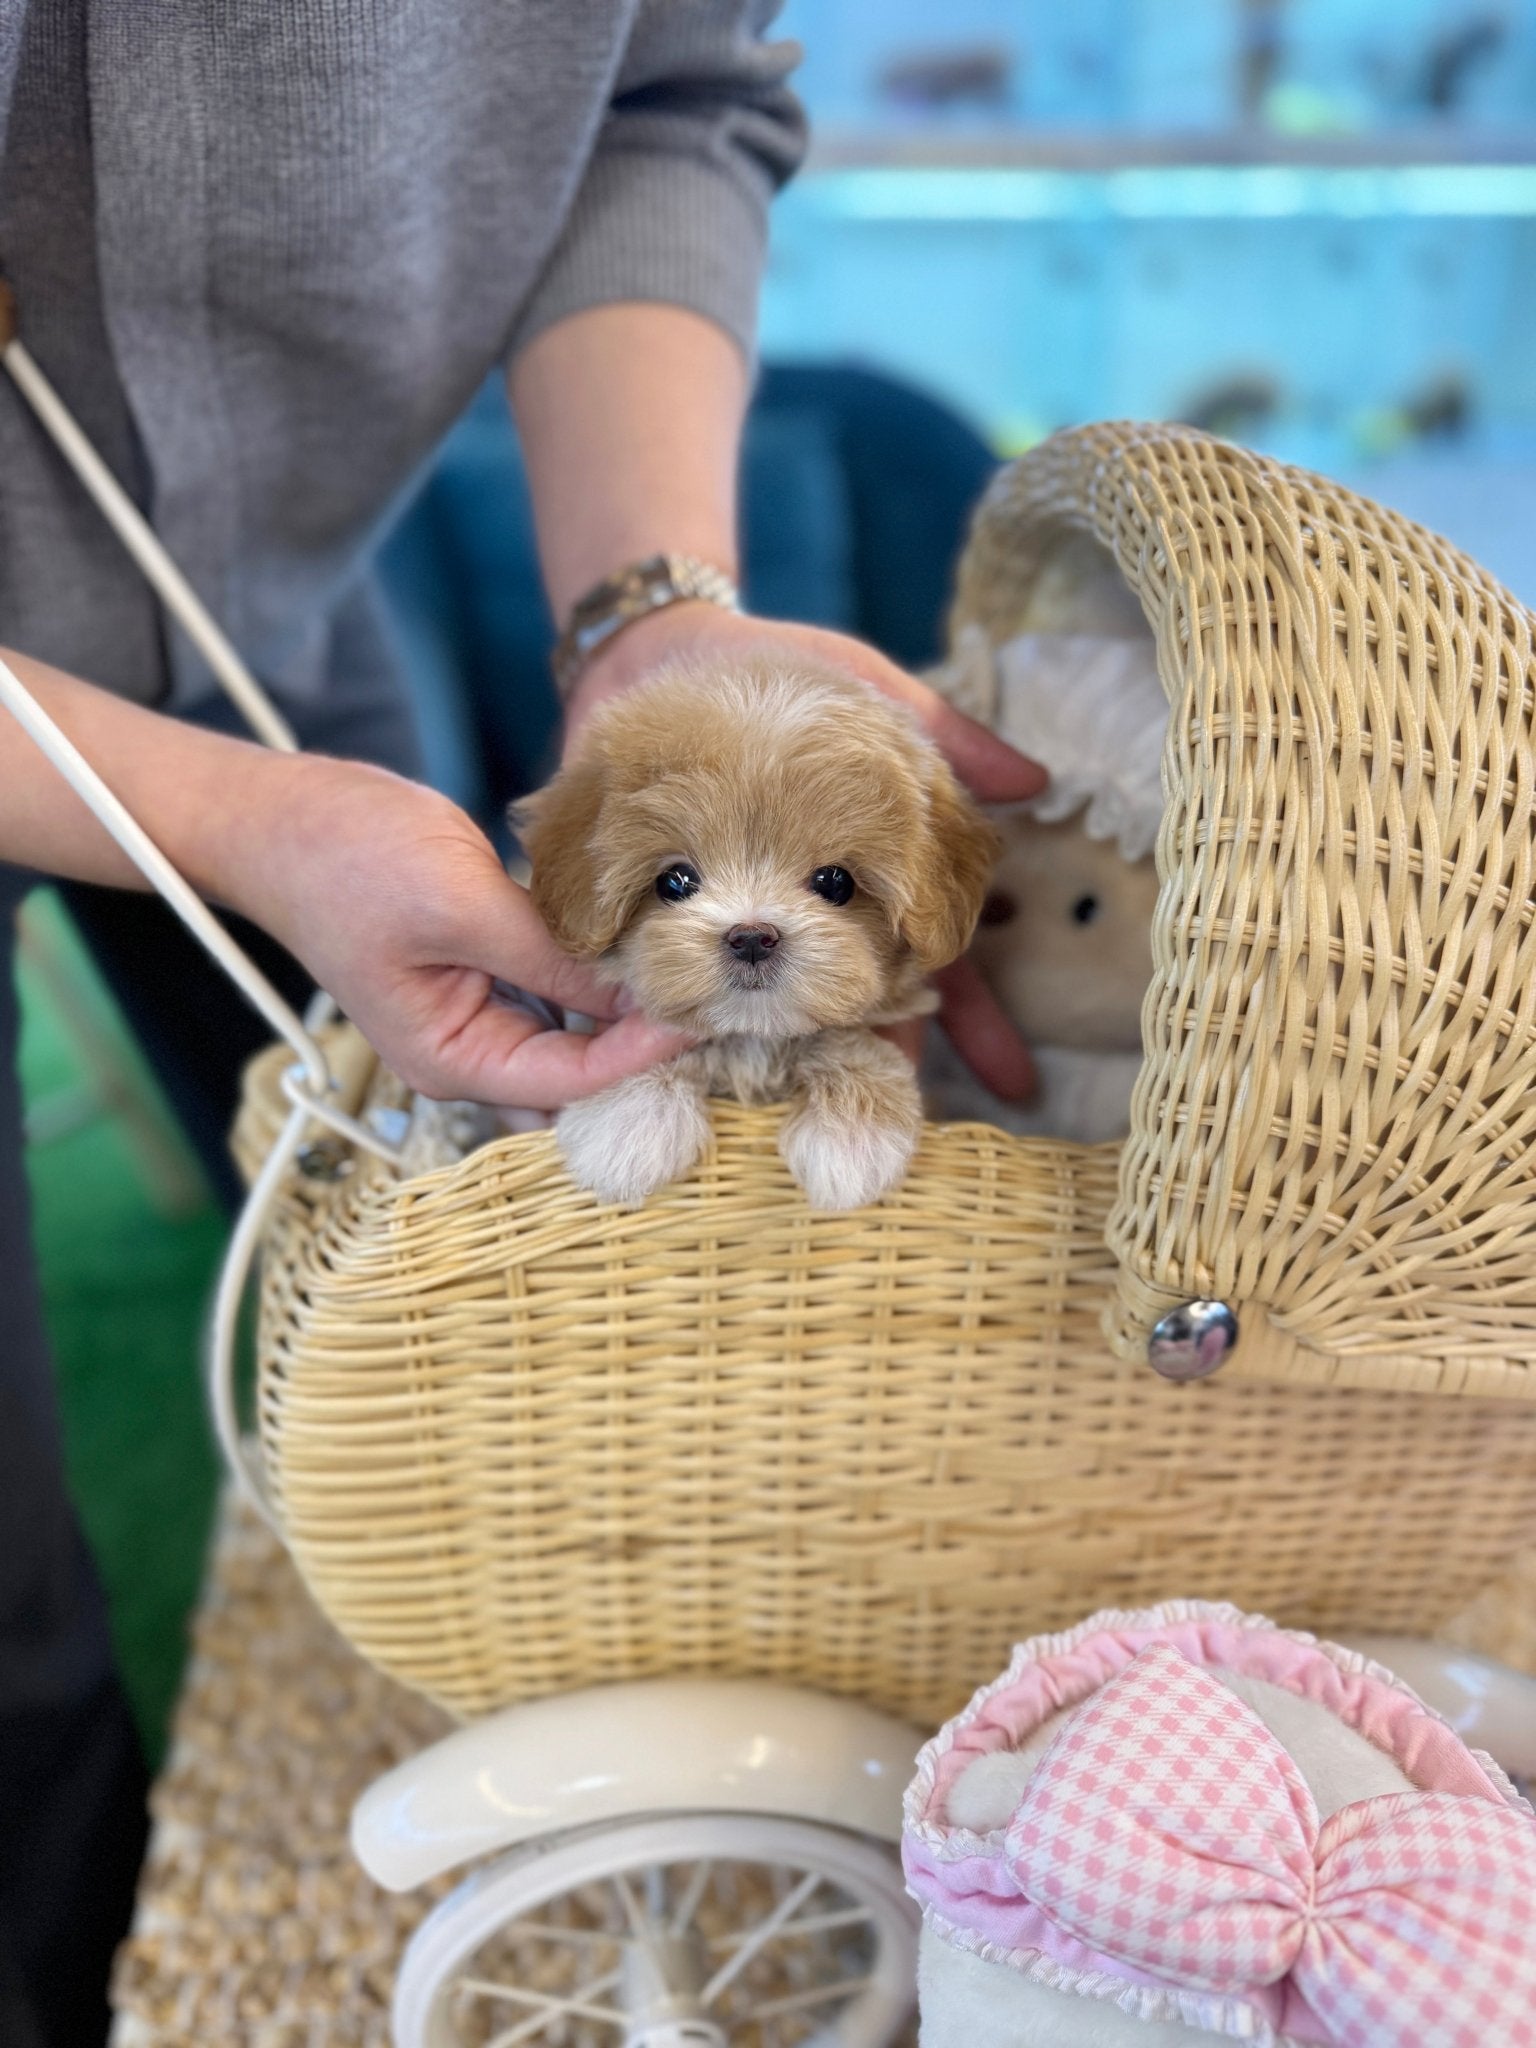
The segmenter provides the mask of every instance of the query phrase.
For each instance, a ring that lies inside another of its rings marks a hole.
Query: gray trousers
[[[101,1588],[65,1486],[56,1398],[32,1250],[16,1061],[18,1017],[13,975],[14,909],[36,878],[0,866],[0,2048],[91,2048],[106,2035],[106,1981],[113,1949],[127,1926],[146,1827],[144,1766],[114,1664]],[[131,1015],[164,1027],[148,1047],[214,1173],[226,1171],[221,1150],[243,1057],[265,1034],[164,908],[143,896],[70,890],[71,906]],[[306,745],[412,771],[417,759],[414,728],[398,694],[374,673],[296,715]],[[272,949],[262,962],[301,995],[303,972]],[[215,709],[207,722],[229,722]]]

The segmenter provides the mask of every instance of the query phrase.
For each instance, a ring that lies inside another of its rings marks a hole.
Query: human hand
[[[767,649],[846,669],[911,707],[923,727],[973,793],[988,802],[1017,801],[1036,794],[1046,783],[1044,771],[869,646],[845,634],[817,627],[756,619],[701,602],[666,607],[624,629],[586,670],[570,703],[567,724],[568,745],[599,705],[629,688],[671,658],[725,661]],[[936,977],[940,1022],[964,1060],[992,1092],[1010,1103],[1030,1097],[1037,1080],[1031,1054],[971,961],[962,958]],[[919,1019],[885,1032],[916,1064],[920,1059],[925,1025]]]
[[[965,1062],[992,1092],[1007,1103],[1024,1103],[1034,1096],[1039,1080],[1031,1052],[972,961],[963,956],[933,978],[939,998],[938,1021]],[[900,1047],[915,1066],[920,1064],[928,1019],[918,1018],[880,1029],[879,1033]]]
[[[849,671],[910,708],[925,731],[976,798],[991,803],[1019,801],[1040,793],[1048,779],[1044,770],[864,642],[839,631],[796,623],[760,619],[704,602],[672,604],[629,625],[604,648],[584,672],[567,709],[566,734],[568,746],[595,709],[673,658],[724,662],[761,652],[775,653]]]
[[[552,1030],[495,996],[498,980],[604,1021],[616,1018],[618,993],[556,947],[524,890],[510,880],[489,841],[456,805],[424,787],[359,764],[317,758],[260,756],[262,791],[243,841],[222,855],[223,872],[209,877],[214,893],[272,933],[303,963],[400,1078],[426,1095],[533,1109],[555,1109],[671,1057],[690,1043],[683,1034],[624,1014],[591,1035]]]

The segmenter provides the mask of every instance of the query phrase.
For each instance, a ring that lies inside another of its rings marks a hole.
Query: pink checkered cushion
[[[911,1801],[905,1853],[910,1883],[937,1932],[1001,1961],[1041,1961],[1041,1980],[1105,1995],[1115,1987],[1154,1987],[1123,2006],[1257,2039],[1317,2041],[1352,2048],[1536,2048],[1536,1815],[1490,1783],[1462,1746],[1463,1772],[1447,1754],[1432,1777],[1457,1787],[1390,1794],[1345,1806],[1324,1823],[1298,1767],[1256,1713],[1187,1654],[1194,1645],[1186,1622],[1178,1647],[1153,1629],[1068,1717],[1023,1790],[1010,1823],[995,1836],[945,1838]],[[1323,1654],[1308,1638],[1291,1638],[1296,1669]],[[1222,1610],[1209,1610],[1223,1647],[1241,1643]],[[1404,1690],[1404,1728],[1425,1712]],[[933,1758],[915,1790],[935,1783]],[[1155,1986],[1178,1987],[1168,2004]]]
[[[1292,1759],[1249,1706],[1167,1644],[1150,1646],[1069,1720],[1033,1776],[1005,1836],[1005,1856],[1022,1892],[1082,1943],[1175,1982],[1231,1994],[1290,1975],[1341,2048],[1421,2048],[1430,2011],[1439,2048],[1485,2048],[1489,2038],[1536,2041],[1536,1827],[1513,1807],[1438,1793],[1397,1794],[1348,1805],[1324,1824]]]

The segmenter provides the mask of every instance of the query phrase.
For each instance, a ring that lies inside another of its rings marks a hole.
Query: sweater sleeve
[[[614,91],[564,227],[513,334],[512,355],[560,319],[597,304],[634,300],[677,304],[712,320],[732,335],[750,359],[754,350],[758,294],[766,251],[768,202],[803,157],[806,122],[786,79],[801,55],[797,43],[764,39],[782,0],[641,0],[616,76]]]

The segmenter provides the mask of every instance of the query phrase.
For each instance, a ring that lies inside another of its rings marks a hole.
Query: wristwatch
[[[660,554],[631,565],[591,589],[574,606],[551,659],[560,696],[567,697],[592,657],[628,625],[651,613],[679,602],[702,600],[730,610],[740,610],[740,594],[731,579],[715,566],[688,555]]]

